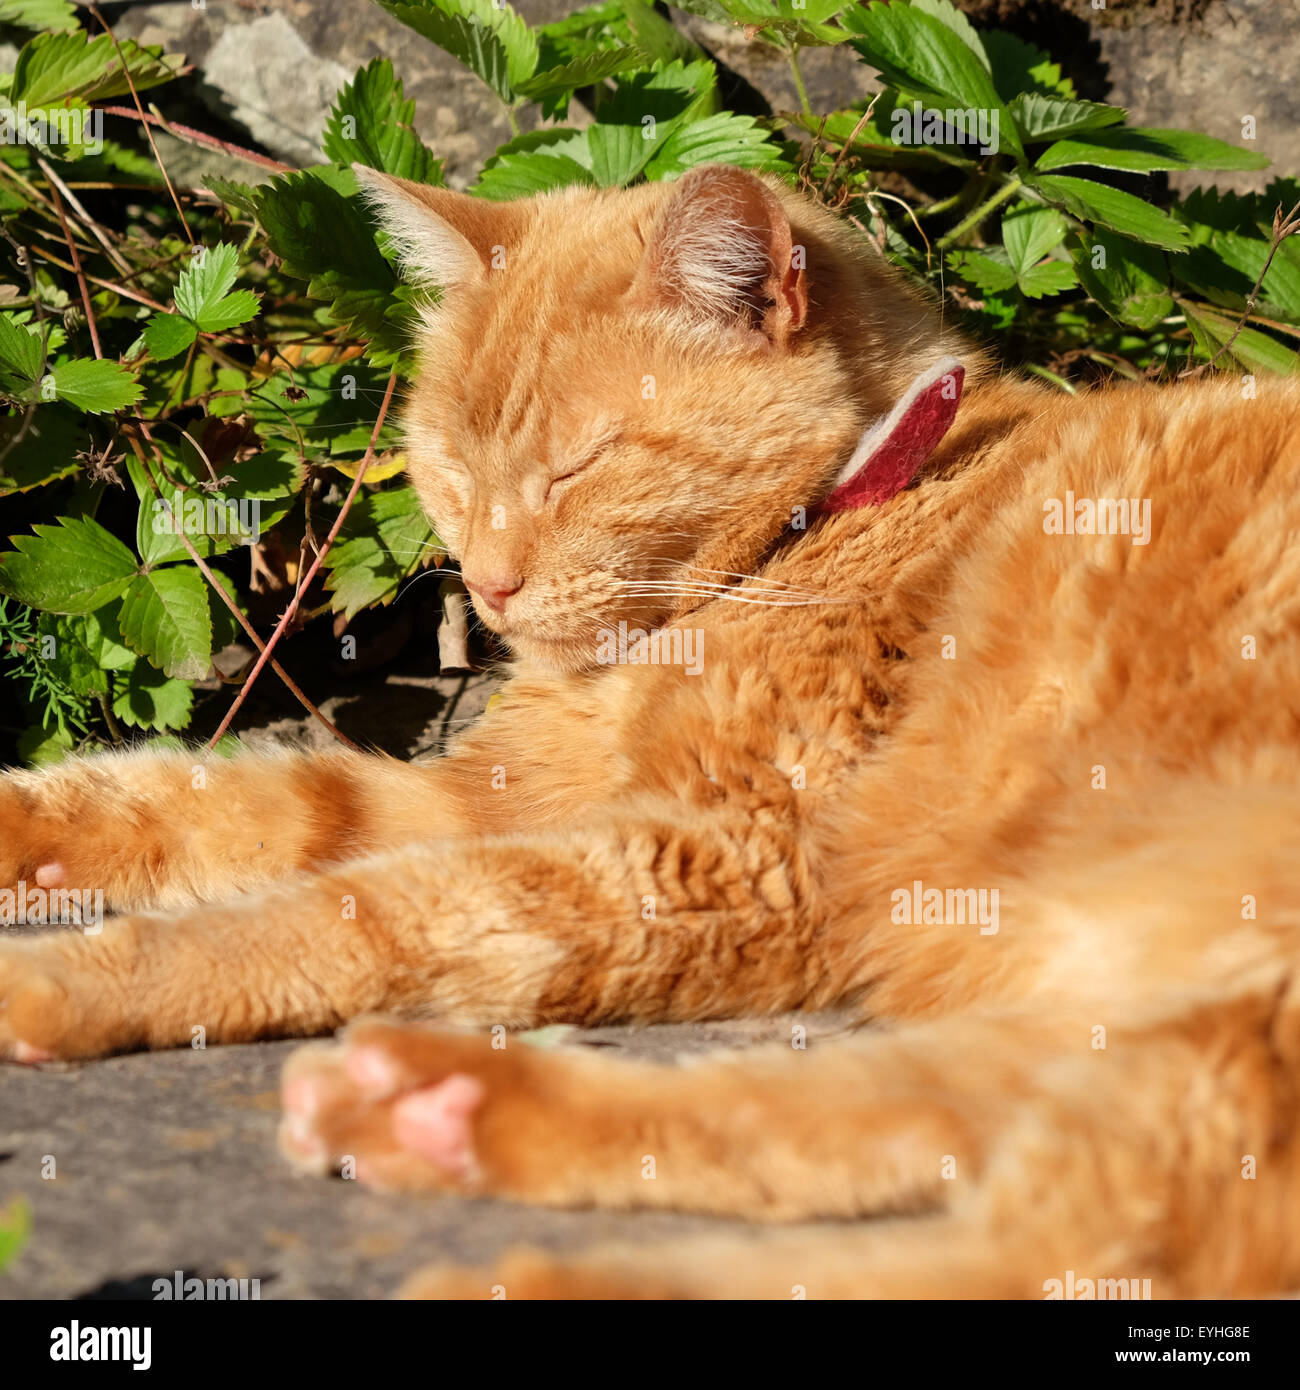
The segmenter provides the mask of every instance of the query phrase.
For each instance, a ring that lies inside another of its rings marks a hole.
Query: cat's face
[[[846,398],[832,344],[808,330],[809,296],[782,202],[760,181],[735,169],[708,169],[677,183],[606,195],[587,190],[508,205],[371,177],[366,185],[415,275],[442,287],[440,303],[427,314],[421,372],[405,414],[410,475],[443,543],[459,561],[480,620],[521,655],[553,669],[578,669],[595,664],[602,633],[626,624],[650,630],[752,567],[763,547],[809,504],[861,427],[862,403]]]

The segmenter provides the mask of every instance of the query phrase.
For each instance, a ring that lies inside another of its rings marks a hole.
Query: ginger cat
[[[0,780],[0,880],[101,887],[118,913],[97,936],[70,931],[0,944],[0,1051],[24,1061],[185,1044],[199,1025],[213,1041],[324,1033],[376,1011],[451,1027],[369,1018],[294,1055],[285,1080],[285,1151],[320,1173],[352,1155],[360,1179],[383,1187],[489,1193],[537,1203],[669,1207],[785,1222],[907,1212],[928,1219],[778,1227],[729,1239],[562,1257],[520,1252],[490,1272],[428,1271],[410,1281],[409,1295],[531,1297],[1052,1296],[1068,1278],[1148,1280],[1156,1297],[1294,1289],[1300,1267],[1300,389],[1284,380],[1130,389],[1069,398],[993,374],[846,226],[785,188],[732,168],[701,168],[675,183],[498,204],[370,174],[370,192],[413,277],[443,288],[425,320],[422,375],[407,411],[412,479],[474,592],[478,614],[520,657],[504,699],[435,763],[347,755],[214,758],[196,789],[193,753],[104,756]],[[762,1048],[673,1068],[487,1041],[488,1026],[706,1019],[852,1004],[877,1025],[840,1041]],[[890,411],[920,374],[955,353],[968,373],[961,411],[912,487],[880,506],[818,511],[868,424]],[[661,664],[601,663],[597,644],[620,624],[682,637]],[[1086,499],[1107,515],[1133,524],[1088,535]]]

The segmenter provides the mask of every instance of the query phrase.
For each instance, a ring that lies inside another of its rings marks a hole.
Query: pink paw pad
[[[477,1165],[473,1144],[472,1117],[485,1097],[486,1088],[480,1080],[457,1072],[440,1083],[403,1096],[393,1107],[393,1130],[398,1143],[448,1172],[461,1177],[472,1177]]]
[[[57,1058],[54,1053],[34,1046],[19,1039],[14,1042],[14,1056],[17,1061],[24,1064],[33,1064],[53,1061]]]
[[[40,866],[36,869],[34,877],[36,885],[44,889],[57,889],[65,886],[66,870],[60,862],[51,862]]]

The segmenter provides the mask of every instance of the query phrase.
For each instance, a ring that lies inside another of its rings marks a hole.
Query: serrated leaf
[[[391,603],[403,579],[427,563],[440,548],[414,493],[410,487],[375,493],[359,498],[349,513],[340,536],[326,560],[330,572],[325,585],[331,593],[331,609],[349,616],[375,603]]]
[[[1227,170],[1247,170],[1265,168],[1270,161],[1262,154],[1242,149],[1215,138],[1187,131],[1120,127],[1059,140],[1042,153],[1034,167],[1043,171],[1077,165],[1138,172],[1196,169]]]
[[[502,155],[489,167],[485,169],[470,192],[499,202],[529,196],[572,185],[594,185],[596,181],[591,170],[567,154],[556,154],[540,150],[535,152]],[[585,152],[585,133],[583,143]]]
[[[413,126],[415,102],[405,99],[401,81],[395,77],[392,65],[387,58],[377,58],[358,71],[352,82],[339,91],[322,139],[322,148],[327,158],[345,166],[357,163],[421,183],[442,183],[441,164],[416,133]]]
[[[1173,312],[1174,302],[1169,290],[1169,273],[1163,251],[1104,230],[1094,229],[1085,240],[1074,240],[1071,245],[1073,261],[1082,286],[1113,319],[1148,332]]]
[[[372,219],[357,198],[345,197],[322,179],[305,172],[277,177],[259,189],[258,212],[272,250],[283,259],[285,272],[308,280],[308,295],[329,304],[332,317],[369,341],[371,361],[378,363],[394,362],[406,348],[405,337],[387,317],[398,284],[397,275],[375,244]]]
[[[178,315],[164,312],[156,312],[150,319],[143,334],[146,347],[155,361],[163,361],[176,356],[187,350],[197,337],[197,329],[189,320]]]
[[[492,0],[419,0],[415,3],[398,3],[394,0],[376,0],[384,10],[455,57],[481,79],[507,104],[516,98],[516,85],[534,75],[539,57],[536,37],[517,13],[505,3],[494,4]]]
[[[1030,182],[1049,201],[1063,207],[1076,217],[1148,243],[1173,250],[1183,250],[1191,241],[1189,230],[1165,213],[1131,194],[1085,179],[1060,175],[1035,175]]]
[[[90,517],[61,518],[54,524],[34,524],[33,535],[11,538],[16,549],[0,556],[0,591],[32,607],[58,613],[79,614],[93,612],[124,593],[137,572],[137,562],[130,550]]]
[[[983,32],[980,36],[990,66],[995,88],[1003,98],[1009,101],[1022,94],[1036,93],[1073,100],[1075,93],[1071,80],[1062,77],[1060,67],[1045,53],[1034,45],[1004,31],[992,30]]]
[[[1049,260],[1025,270],[1018,275],[1017,284],[1023,294],[1030,298],[1039,298],[1060,293],[1075,287],[1078,283],[1078,278],[1072,263],[1061,260]]]
[[[612,76],[639,67],[651,61],[651,56],[638,46],[621,46],[616,48],[600,50],[537,74],[515,86],[517,94],[531,100],[539,100],[554,93],[571,91],[599,84]]]
[[[1101,103],[1050,96],[1035,92],[1017,94],[1010,104],[1026,143],[1039,143],[1085,132],[1099,130],[1122,123],[1127,117],[1126,109]]]
[[[1003,242],[1011,265],[1019,276],[1034,266],[1065,239],[1067,228],[1064,217],[1055,209],[1038,204],[1021,204],[1004,214],[1001,225]]]
[[[68,0],[0,0],[0,23],[11,24],[34,30],[47,30],[54,31],[76,29],[78,25],[75,8]]]
[[[760,126],[753,117],[723,113],[676,126],[645,168],[645,175],[652,180],[670,179],[700,164],[723,163],[743,167],[774,170],[790,170],[781,148],[766,129]]]
[[[0,313],[0,391],[14,399],[25,400],[30,398],[30,390],[40,373],[42,354],[40,337],[8,313]]]
[[[135,653],[116,640],[116,604],[110,604],[95,612],[83,615],[55,615],[47,612],[40,614],[36,630],[43,639],[52,639],[50,652],[43,645],[42,653],[50,670],[76,694],[86,696],[108,695],[109,691],[107,672],[127,668],[137,659]]]
[[[219,332],[246,322],[257,314],[257,297],[247,290],[230,293],[238,271],[238,249],[231,243],[223,243],[198,253],[182,274],[175,290],[175,301],[178,312],[203,332]]]
[[[950,252],[947,258],[947,264],[953,271],[985,293],[995,293],[1009,289],[1016,284],[1016,272],[1005,259],[1005,252],[1000,248],[991,248],[986,252],[965,250]]]
[[[889,85],[923,98],[938,98],[947,106],[998,113],[999,143],[1003,151],[1022,161],[1024,155],[1012,113],[998,95],[988,69],[955,31],[922,9],[874,0],[869,6],[856,5],[844,10],[839,21],[854,35],[853,46]]]
[[[24,102],[29,110],[66,104],[71,99],[87,103],[130,94],[132,82],[138,92],[171,80],[184,61],[179,55],[164,55],[160,47],[143,48],[129,39],[119,40],[117,48],[109,35],[101,34],[92,39],[78,28],[69,32],[41,33],[25,44],[18,56],[9,93],[11,103]],[[132,78],[128,83],[122,58]]]
[[[205,583],[198,570],[188,565],[176,565],[137,575],[126,589],[119,615],[119,626],[123,641],[170,677],[182,680],[204,679],[211,665],[212,631]]]
[[[101,414],[123,408],[138,401],[141,395],[141,386],[128,370],[116,362],[86,358],[56,364],[48,373],[53,381],[53,397],[45,395],[47,388],[42,383],[42,397],[56,399],[88,413]]]
[[[146,661],[137,661],[124,681],[117,683],[112,708],[117,718],[130,727],[146,729],[183,729],[189,725],[192,710],[193,694],[190,685],[184,680],[169,678]]]
[[[954,32],[974,54],[983,67],[991,73],[992,67],[984,45],[979,35],[965,15],[948,0],[911,0],[912,7],[927,13]]]

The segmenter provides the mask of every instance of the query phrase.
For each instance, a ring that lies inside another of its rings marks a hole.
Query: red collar
[[[869,427],[818,510],[831,513],[883,504],[908,485],[954,423],[962,393],[964,369],[957,359],[948,356],[917,377],[889,413]]]

